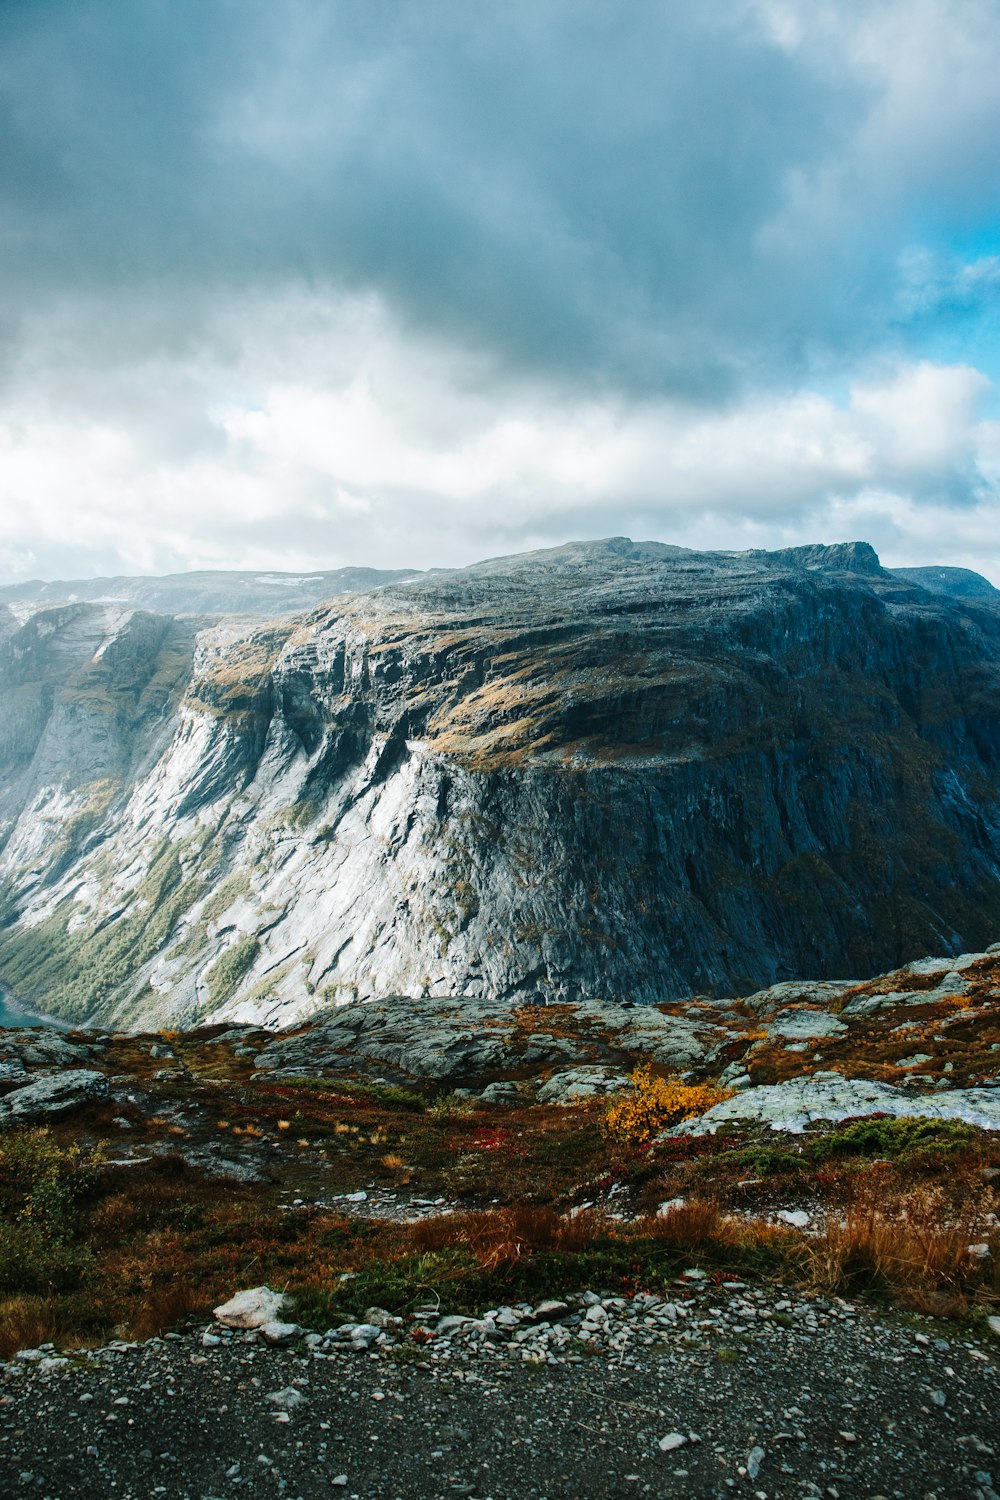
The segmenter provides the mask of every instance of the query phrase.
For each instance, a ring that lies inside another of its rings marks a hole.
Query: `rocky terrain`
[[[835,1497],[839,1500],[993,1500],[1000,1455],[998,1363],[995,1346],[921,1325],[877,1318],[847,1301],[805,1300],[751,1292],[734,1280],[704,1288],[693,1278],[680,1277],[667,1300],[599,1296],[494,1310],[475,1332],[466,1325],[429,1333],[415,1361],[403,1360],[399,1339],[373,1328],[380,1341],[288,1333],[282,1348],[256,1330],[236,1333],[221,1325],[140,1345],[119,1342],[69,1362],[50,1350],[27,1351],[0,1373],[0,1479],[5,1494],[98,1497],[287,1495],[305,1500],[337,1494],[374,1500],[541,1497],[678,1496]],[[60,1441],[38,1446],[39,1430],[61,1433]]]
[[[1000,943],[988,951],[921,960],[869,980],[784,983],[740,999],[692,999],[642,1007],[389,998],[332,1010],[282,1032],[240,1023],[152,1034],[20,1026],[0,1031],[0,1493],[58,1497],[239,1496],[471,1497],[664,1495],[996,1500],[1000,1458]],[[683,1118],[610,1129],[614,1101],[643,1099],[642,1065],[671,1084]]]
[[[261,624],[153,612],[125,602],[9,603],[0,623],[0,677],[6,710],[0,746],[0,983],[17,1005],[96,1026],[286,1025],[345,1001],[400,996],[528,1006],[548,1002],[656,1005],[683,996],[746,995],[777,982],[873,973],[921,953],[982,949],[999,931],[1000,595],[943,569],[889,573],[866,544],[719,555],[615,539],[424,575]],[[232,602],[215,579],[215,603]]]

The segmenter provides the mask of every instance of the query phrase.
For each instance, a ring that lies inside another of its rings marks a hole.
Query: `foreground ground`
[[[0,1362],[0,1495],[237,1498],[240,1494],[527,1497],[654,1494],[992,1499],[1000,1445],[1000,950],[921,963],[864,984],[787,985],[740,1000],[682,1002],[646,1010],[590,1005],[501,1010],[466,1001],[400,999],[324,1013],[289,1034],[247,1027],[142,1035],[29,1029],[0,1031]],[[238,1289],[263,1285],[290,1293],[291,1346],[273,1349],[254,1335],[202,1335],[213,1308]],[[567,1306],[543,1318],[537,1303],[556,1297]]]
[[[374,1304],[405,1313],[431,1295],[452,1311],[477,1312],[493,1302],[560,1294],[596,1284],[619,1291],[654,1290],[689,1266],[831,1293],[870,1290],[906,1309],[987,1323],[1000,1309],[1000,947],[985,954],[923,961],[865,984],[790,984],[740,1000],[689,1000],[647,1009],[588,1005],[514,1009],[465,1000],[403,998],[327,1011],[290,1033],[235,1026],[176,1035],[0,1030],[0,1358],[47,1340],[81,1344],[164,1333],[186,1315],[205,1316],[236,1286],[266,1282],[295,1292],[302,1322],[323,1329]]]
[[[0,1376],[0,1493],[14,1497],[233,1500],[245,1495],[405,1500],[652,1496],[830,1497],[834,1500],[995,1500],[994,1477],[1000,1480],[1000,1369],[992,1346],[918,1320],[877,1316],[846,1303],[830,1303],[803,1318],[782,1319],[774,1308],[785,1299],[712,1286],[678,1289],[690,1315],[682,1330],[651,1347],[626,1337],[621,1346],[538,1363],[513,1344],[470,1351],[449,1340],[430,1344],[417,1364],[391,1353],[265,1347],[252,1332],[205,1344],[200,1334],[104,1349],[66,1367],[14,1364]]]

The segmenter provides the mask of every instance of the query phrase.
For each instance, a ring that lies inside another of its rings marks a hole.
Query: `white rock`
[[[682,1197],[677,1197],[663,1202],[657,1207],[657,1217],[664,1218],[668,1216],[672,1213],[685,1206],[686,1200]]]
[[[1000,1337],[1000,1316],[992,1315],[986,1319],[989,1330],[995,1335]]]
[[[381,1334],[381,1330],[373,1324],[359,1324],[352,1329],[350,1337],[355,1347],[367,1349],[371,1344],[377,1341]]]
[[[821,1038],[839,1034],[847,1030],[845,1023],[831,1013],[803,1009],[781,1011],[768,1028],[770,1037],[787,1039],[792,1041]]]
[[[666,1452],[670,1452],[680,1448],[686,1445],[688,1441],[686,1436],[678,1432],[673,1432],[665,1435],[660,1439],[658,1445],[661,1451]]]
[[[822,1071],[773,1085],[752,1088],[718,1104],[697,1119],[686,1121],[667,1132],[667,1136],[712,1134],[723,1122],[759,1120],[770,1125],[772,1129],[802,1134],[814,1121],[836,1121],[875,1113],[936,1119],[958,1119],[985,1129],[1000,1130],[1000,1090],[981,1088],[939,1091],[931,1095],[920,1095],[888,1085],[859,1079],[847,1079],[835,1072]]]
[[[275,1292],[264,1286],[238,1292],[227,1302],[214,1309],[214,1315],[218,1321],[226,1326],[241,1329],[257,1329],[268,1323],[277,1321],[288,1300],[283,1294]]]
[[[307,1403],[307,1399],[303,1393],[294,1387],[288,1387],[281,1390],[269,1393],[265,1399],[281,1411],[289,1412]]]
[[[799,1229],[805,1228],[810,1223],[810,1215],[803,1210],[782,1210],[777,1211],[776,1218],[780,1221],[792,1227]]]

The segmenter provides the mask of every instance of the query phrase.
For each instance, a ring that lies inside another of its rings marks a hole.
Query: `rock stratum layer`
[[[616,538],[421,576],[252,628],[89,602],[0,612],[2,912],[0,982],[20,1003],[70,1018],[146,1026],[216,1019],[283,1025],[331,1003],[397,994],[523,1002],[594,999],[651,1003],[690,993],[742,994],[791,977],[825,978],[889,969],[914,952],[985,948],[1000,928],[1000,594],[886,572],[866,544],[715,555]]]

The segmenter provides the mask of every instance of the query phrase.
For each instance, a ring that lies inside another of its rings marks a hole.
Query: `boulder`
[[[987,1129],[1000,1129],[1000,1091],[981,1088],[946,1090],[922,1096],[884,1084],[860,1079],[848,1079],[835,1072],[822,1071],[773,1085],[750,1088],[712,1107],[703,1115],[674,1127],[666,1136],[713,1134],[722,1123],[758,1121],[776,1129],[800,1134],[817,1121],[835,1121],[874,1114],[960,1120]]]
[[[845,1023],[829,1012],[805,1009],[789,1009],[780,1012],[769,1025],[769,1037],[794,1041],[817,1039],[842,1033],[847,1030]]]
[[[104,1075],[93,1070],[73,1069],[64,1072],[39,1078],[29,1085],[17,1089],[0,1099],[0,1125],[48,1119],[69,1112],[95,1100],[107,1099],[109,1093],[108,1082]]]
[[[225,1326],[240,1329],[261,1329],[267,1324],[279,1321],[279,1315],[289,1301],[284,1294],[273,1291],[265,1286],[240,1291],[228,1301],[214,1309],[214,1317]]]
[[[573,1068],[556,1073],[539,1087],[537,1094],[538,1103],[569,1105],[591,1097],[608,1094],[627,1087],[630,1078],[618,1068],[603,1066]]]

